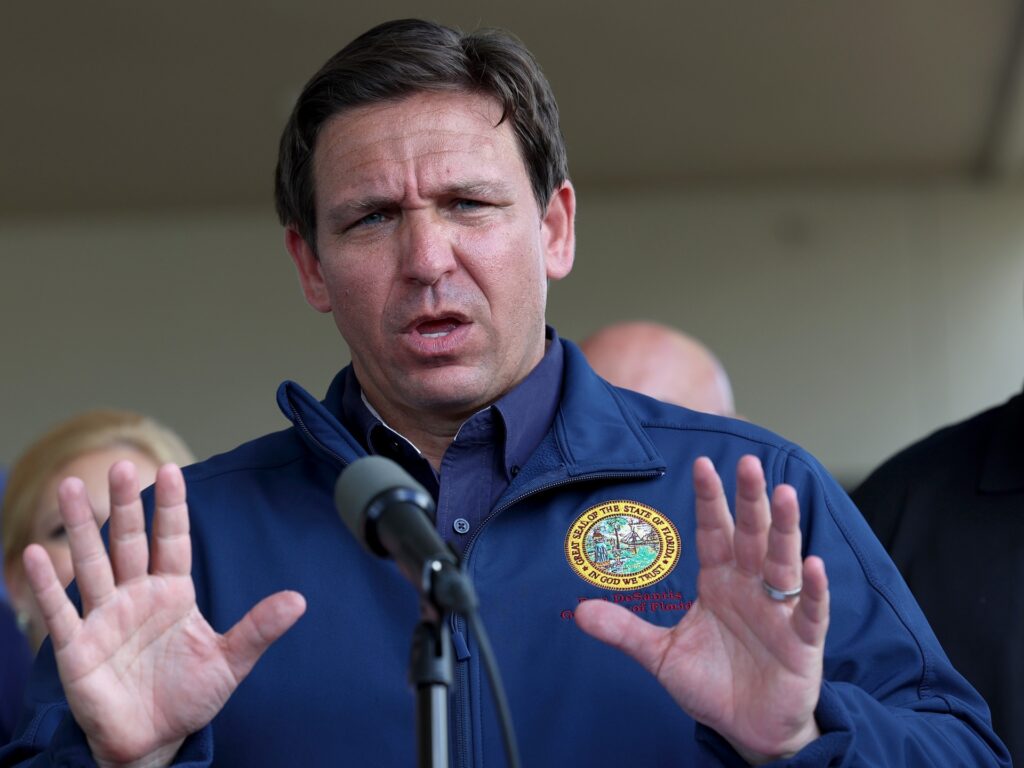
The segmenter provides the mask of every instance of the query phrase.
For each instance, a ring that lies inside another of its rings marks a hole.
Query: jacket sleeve
[[[862,765],[879,766],[935,765],[1010,766],[1008,751],[992,730],[987,704],[950,663],[897,570],[848,496],[820,465],[801,449],[782,454],[774,467],[766,467],[770,486],[784,481],[794,486],[800,499],[805,553],[823,557],[829,580],[832,612],[825,650],[824,681],[815,715],[823,734],[793,758],[776,763],[794,768]],[[700,738],[711,749],[716,740],[705,735]]]
[[[96,768],[85,735],[78,726],[62,696],[45,698],[40,695],[44,689],[53,690],[41,667],[48,663],[44,655],[48,654],[52,666],[52,654],[48,642],[36,663],[33,673],[33,687],[38,676],[39,686],[30,688],[30,704],[21,721],[22,725],[11,744],[0,749],[0,768],[19,766],[25,768]],[[182,768],[203,768],[212,765],[213,751],[212,726],[206,728],[188,737],[176,757],[173,765]],[[59,690],[59,681],[55,684]]]
[[[30,678],[25,707],[13,741],[5,747],[0,748],[0,768],[25,767],[96,768],[85,735],[77,725],[65,699],[57,670],[51,642],[47,639],[36,658]],[[212,765],[213,759],[212,725],[188,737],[176,757],[173,765],[183,768],[201,768]],[[72,598],[79,605],[76,591],[72,586]]]
[[[25,768],[96,768],[96,763],[92,757],[85,735],[78,726],[65,703],[54,702],[34,709],[27,725],[12,743],[0,750],[0,766],[21,766]],[[179,751],[173,764],[179,768],[203,768],[212,765],[212,728],[208,726],[201,731],[190,736]]]

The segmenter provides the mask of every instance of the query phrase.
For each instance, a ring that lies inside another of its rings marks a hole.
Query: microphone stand
[[[416,734],[419,768],[449,768],[448,691],[453,681],[453,663],[450,632],[443,618],[432,619],[424,618],[415,628],[413,635],[409,674],[410,684],[416,689]]]
[[[453,563],[434,559],[424,564],[421,582],[421,620],[414,630],[410,657],[409,682],[416,690],[416,733],[419,768],[449,768],[448,692],[454,678],[454,665],[450,632],[446,619],[450,611],[463,612],[476,609],[476,597],[468,577]]]

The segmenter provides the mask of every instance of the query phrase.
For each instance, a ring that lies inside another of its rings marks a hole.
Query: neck
[[[362,397],[365,404],[387,427],[402,436],[418,449],[436,471],[440,471],[440,464],[445,452],[455,437],[461,426],[473,413],[459,414],[449,417],[439,413],[407,413],[391,408],[381,408],[371,402],[364,390]]]
[[[420,450],[435,471],[440,472],[441,461],[448,447],[454,439],[462,422],[440,426],[436,431],[421,424],[416,428],[402,429],[394,428]]]

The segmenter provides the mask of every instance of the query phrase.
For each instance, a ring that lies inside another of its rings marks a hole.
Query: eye
[[[486,203],[478,200],[464,199],[458,199],[453,202],[453,208],[462,211],[471,211],[480,209],[488,205]]]
[[[47,535],[47,540],[58,540],[64,538],[66,535],[66,530],[64,524],[57,524]]]
[[[371,227],[383,223],[386,219],[385,214],[379,211],[376,211],[361,218],[346,228],[346,231],[363,227]]]

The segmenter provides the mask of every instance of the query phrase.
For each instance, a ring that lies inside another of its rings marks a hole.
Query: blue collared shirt
[[[558,407],[562,383],[563,353],[556,332],[549,326],[546,333],[548,342],[544,357],[526,378],[492,405],[480,410],[463,423],[443,456],[440,471],[436,472],[419,450],[403,436],[386,425],[364,399],[355,375],[347,376],[342,395],[340,419],[369,453],[385,456],[396,461],[433,495],[437,504],[436,527],[442,537],[461,553],[496,502],[548,432]]]

